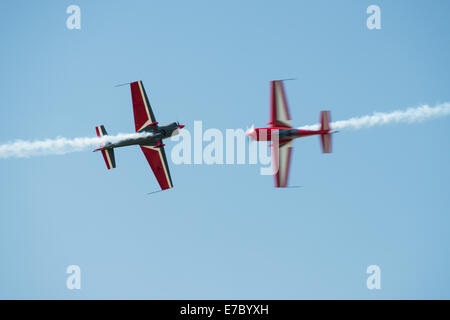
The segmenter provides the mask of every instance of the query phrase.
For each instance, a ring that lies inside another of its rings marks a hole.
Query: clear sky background
[[[175,189],[147,196],[159,186],[138,146],[116,150],[117,169],[108,171],[100,155],[89,151],[65,155],[0,160],[0,298],[48,298],[249,299],[357,298],[364,299],[419,298],[450,298],[450,218],[449,117],[418,124],[401,124],[356,131],[346,131],[334,136],[334,154],[322,155],[317,137],[296,140],[289,181],[304,188],[275,190],[272,177],[259,175],[259,165],[175,165],[169,162]],[[268,121],[269,80],[296,76],[299,80],[286,83],[288,100],[295,126],[317,123],[320,109],[330,109],[334,121],[355,116],[450,101],[449,1],[195,1],[0,1],[1,56],[0,61],[0,143],[23,139],[95,136],[94,126],[104,124],[109,133],[132,132],[134,125],[129,87],[114,88],[116,84],[142,79],[159,122],[179,121],[192,130],[193,120],[202,120],[204,128],[244,128],[249,125],[264,126]],[[373,264],[381,266],[381,291],[366,289],[366,268]],[[66,29],[66,8],[73,3],[81,7],[81,30]],[[73,264],[81,266],[81,290],[66,289],[66,267]],[[368,30],[366,8],[373,3],[381,7],[382,30]],[[168,155],[175,143],[166,142]]]

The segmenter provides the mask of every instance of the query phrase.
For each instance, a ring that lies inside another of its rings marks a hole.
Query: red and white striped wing
[[[147,146],[141,145],[141,148],[160,186],[162,190],[168,189],[173,187],[173,186],[167,161],[165,152],[164,147]]]
[[[271,81],[271,118],[269,124],[273,126],[287,127],[291,128],[291,118],[289,113],[288,106],[283,84],[283,81],[279,80],[275,81]]]
[[[130,84],[132,100],[134,116],[136,132],[138,132],[150,124],[156,122],[156,120],[143,85],[142,81],[137,81]]]
[[[288,176],[289,172],[290,162],[292,151],[292,142],[288,142],[277,146],[272,143],[272,159],[274,171],[275,181],[275,187],[286,187],[288,183]]]

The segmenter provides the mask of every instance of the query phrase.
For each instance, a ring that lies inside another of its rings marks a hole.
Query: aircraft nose
[[[260,140],[258,138],[258,133],[256,129],[255,130],[254,125],[251,126],[251,127],[247,129],[246,134],[247,138],[248,136],[250,140],[256,141]]]

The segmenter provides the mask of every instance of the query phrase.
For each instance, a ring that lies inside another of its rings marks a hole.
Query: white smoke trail
[[[131,134],[120,134],[111,136],[95,137],[82,137],[70,139],[59,137],[55,139],[49,139],[37,141],[29,141],[19,140],[1,145],[0,146],[0,159],[15,157],[18,158],[24,158],[38,155],[59,154],[64,154],[72,152],[82,151],[90,147],[98,147],[109,142],[113,143],[125,139],[135,139],[152,135],[148,133],[133,133]]]
[[[130,134],[120,134],[112,136],[96,137],[84,137],[69,139],[62,137],[51,139],[32,141],[19,140],[1,145],[0,146],[0,159],[13,158],[23,158],[40,155],[59,154],[63,154],[85,150],[90,147],[97,147],[103,145],[108,142],[115,142],[125,139],[135,139],[152,135],[148,133],[132,133]],[[391,123],[413,123],[450,115],[450,103],[445,103],[432,107],[425,105],[415,108],[411,108],[404,110],[399,110],[387,113],[382,113],[376,112],[372,115],[368,115],[334,122],[331,123],[331,128],[336,130],[349,129],[357,130],[362,128],[366,128],[385,125]],[[318,129],[320,125],[316,124],[300,127],[300,129],[313,130]]]
[[[446,102],[432,107],[425,105],[414,108],[409,108],[405,110],[399,110],[387,113],[381,112],[374,112],[373,115],[369,115],[358,117],[354,117],[347,120],[336,121],[330,124],[332,129],[336,130],[349,129],[358,130],[364,128],[368,128],[376,126],[380,126],[392,123],[414,123],[450,115],[450,103]],[[316,130],[320,128],[320,124],[301,126],[299,129],[312,130]]]

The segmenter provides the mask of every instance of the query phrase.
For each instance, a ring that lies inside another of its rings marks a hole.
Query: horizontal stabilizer
[[[320,139],[321,137],[322,152],[325,153],[331,153],[332,150],[331,145],[331,134],[327,133],[328,134],[321,134]]]
[[[93,151],[101,151],[108,170],[116,167],[115,159],[114,150],[113,148],[104,148],[104,146]],[[106,129],[105,129],[103,125],[96,127],[96,132],[98,137],[102,137],[106,135],[107,135]]]
[[[105,150],[101,150],[101,151],[107,167],[109,171],[109,169],[116,168],[115,157],[114,153],[114,149],[103,149]]]
[[[322,130],[330,130],[330,112],[328,111],[321,111],[320,116],[321,131]]]
[[[325,132],[320,135],[322,150],[323,153],[331,153],[332,149],[331,142],[331,140],[332,142],[330,128],[331,130],[330,123],[331,118],[330,116],[330,112],[328,111],[321,111],[320,116],[320,124],[321,126],[320,131]]]

